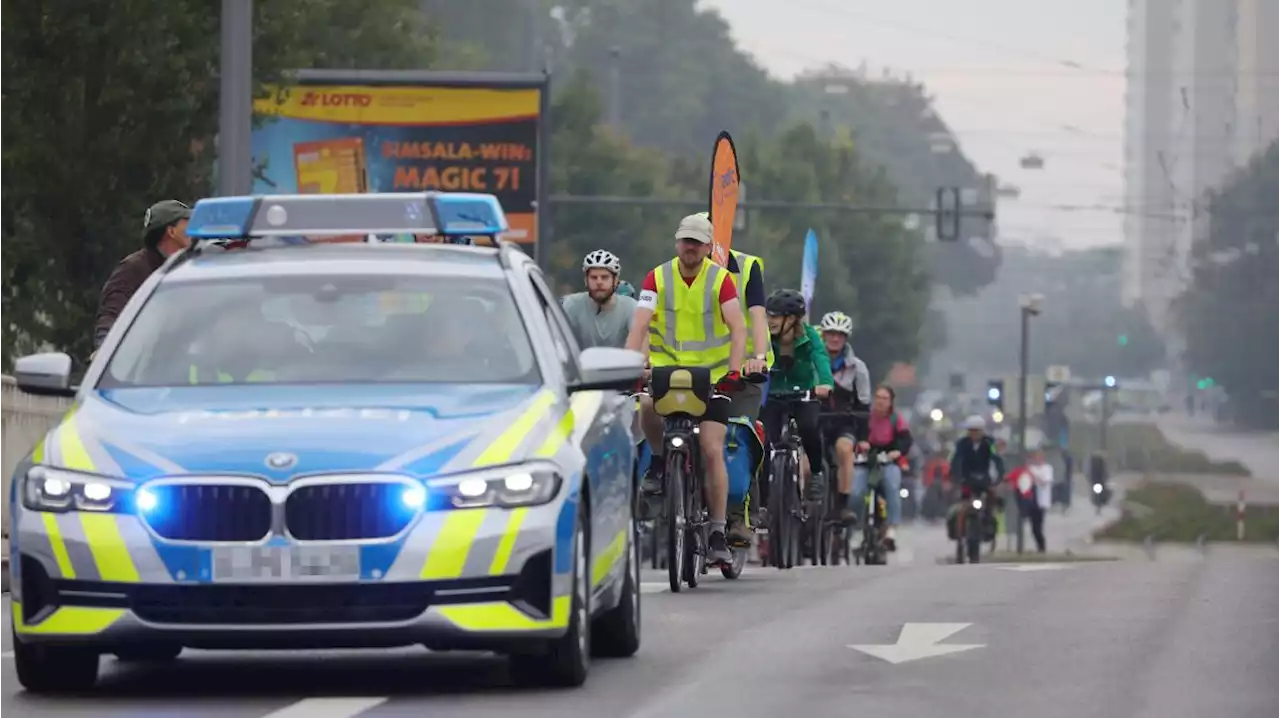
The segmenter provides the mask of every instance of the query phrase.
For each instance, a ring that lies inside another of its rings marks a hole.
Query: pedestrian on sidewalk
[[[1053,464],[1044,460],[1044,447],[1033,448],[1027,467],[1027,474],[1033,494],[1027,502],[1027,515],[1032,523],[1032,535],[1036,537],[1036,549],[1040,553],[1044,553],[1044,516],[1053,505]]]

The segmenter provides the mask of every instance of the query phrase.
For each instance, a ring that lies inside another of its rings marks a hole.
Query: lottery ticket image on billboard
[[[499,199],[511,228],[505,238],[531,246],[536,240],[537,161],[541,88],[507,88],[412,85],[307,85],[275,93],[254,103],[260,120],[254,131],[255,193],[307,193],[401,192],[429,190],[490,193]]]
[[[356,137],[314,142],[305,142],[293,144],[297,191],[302,194],[341,194],[364,193],[368,189],[366,164],[362,138]]]

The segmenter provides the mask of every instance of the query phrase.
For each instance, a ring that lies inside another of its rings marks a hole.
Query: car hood
[[[553,395],[533,385],[381,385],[376,387],[238,386],[109,389],[88,394],[37,447],[35,459],[41,463],[138,481],[161,475],[224,473],[259,475],[278,482],[303,473],[350,471],[401,471],[423,476],[472,466],[482,456],[500,455],[507,462],[521,459],[516,450],[524,437],[511,436],[512,426],[533,426],[524,415],[551,409]],[[484,451],[498,441],[511,443],[510,451]]]

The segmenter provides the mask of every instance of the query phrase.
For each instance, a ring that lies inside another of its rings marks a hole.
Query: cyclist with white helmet
[[[834,451],[837,465],[838,500],[836,504],[837,518],[846,522],[852,521],[857,517],[849,499],[853,487],[855,447],[858,442],[867,440],[867,431],[865,417],[873,399],[869,373],[865,363],[854,354],[849,338],[853,330],[853,319],[843,312],[832,311],[822,317],[820,329],[831,364],[835,384],[828,408],[838,413],[848,412],[847,419],[840,420],[835,427]]]
[[[619,258],[607,250],[599,249],[586,254],[582,266],[586,291],[565,296],[561,302],[580,348],[603,347],[623,348],[625,344],[636,308],[636,302],[634,298],[618,294],[621,266]]]

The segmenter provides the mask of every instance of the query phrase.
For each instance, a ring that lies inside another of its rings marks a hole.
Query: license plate
[[[359,546],[232,546],[213,548],[213,580],[217,582],[276,582],[358,580],[361,574]]]

